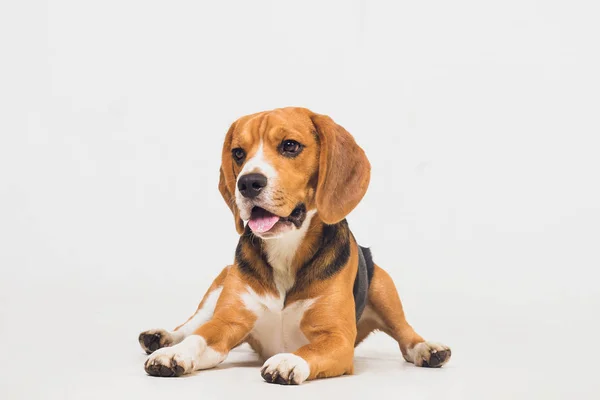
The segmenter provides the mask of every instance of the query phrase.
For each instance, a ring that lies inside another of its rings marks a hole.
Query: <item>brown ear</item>
[[[233,214],[237,232],[241,235],[244,231],[244,225],[242,220],[239,215],[239,211],[235,199],[235,190],[236,178],[233,171],[233,160],[231,156],[231,149],[232,137],[235,127],[235,123],[230,126],[225,139],[222,151],[222,159],[220,171],[219,186],[219,190],[228,206]]]
[[[316,204],[319,215],[326,224],[334,224],[345,218],[357,205],[366,193],[370,179],[370,164],[363,150],[357,144],[352,136],[341,126],[337,124],[327,116],[315,114],[311,118],[316,128],[320,143],[320,150],[318,180],[316,194]]]

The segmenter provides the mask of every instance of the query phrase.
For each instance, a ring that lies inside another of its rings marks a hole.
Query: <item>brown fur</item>
[[[258,316],[247,309],[241,297],[249,287],[259,295],[280,296],[262,242],[243,224],[235,198],[235,184],[243,165],[233,160],[231,150],[240,147],[246,152],[246,159],[251,159],[262,141],[264,156],[284,179],[279,179],[274,196],[276,202],[271,212],[281,216],[288,216],[299,203],[305,204],[307,210],[317,210],[306,233],[292,260],[290,268],[295,277],[295,285],[286,293],[284,307],[304,299],[318,299],[303,315],[300,328],[310,343],[293,352],[308,362],[310,369],[310,379],[353,373],[353,349],[374,330],[382,330],[397,341],[405,359],[410,360],[409,350],[424,341],[407,322],[393,281],[385,271],[376,265],[368,293],[368,314],[356,322],[353,288],[358,266],[358,246],[344,219],[362,199],[368,187],[370,176],[370,164],[363,151],[346,130],[328,117],[300,108],[286,108],[244,116],[233,123],[226,135],[222,151],[219,189],[233,216],[240,238],[234,264],[224,269],[212,284],[199,306],[201,308],[210,292],[222,286],[222,292],[217,302],[212,319],[198,328],[194,333],[205,338],[207,345],[219,353],[226,353],[241,343],[248,342],[260,355],[263,350],[259,340],[250,333]],[[296,140],[305,146],[296,158],[285,158],[277,153],[277,146],[284,140]],[[428,366],[427,359],[418,365]]]

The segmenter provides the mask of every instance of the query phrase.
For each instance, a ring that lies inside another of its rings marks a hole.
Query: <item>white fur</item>
[[[275,283],[279,291],[281,296],[284,296],[287,292],[295,283],[295,276],[291,266],[293,260],[297,250],[305,236],[310,224],[312,218],[315,214],[317,210],[308,211],[301,227],[287,232],[278,237],[274,238],[265,239],[264,246],[269,263],[273,269]]]
[[[293,370],[293,376],[292,380],[294,384],[299,384],[305,381],[310,376],[310,367],[306,360],[296,355],[289,353],[281,353],[273,356],[266,361],[263,366],[263,374],[267,373],[271,375],[277,370],[279,376],[285,380],[288,380],[290,374]]]
[[[416,345],[412,348],[407,349],[407,353],[408,361],[413,363],[418,366],[422,366],[424,360],[429,362],[432,353],[444,350],[449,350],[449,347],[442,344],[431,342],[421,342]],[[449,359],[449,358],[443,363],[445,364]]]
[[[213,367],[221,363],[227,357],[227,353],[221,353],[215,350],[211,346],[207,346],[204,352],[196,364],[196,370],[208,369]],[[203,341],[205,339],[200,336]],[[192,336],[197,336],[196,334]]]
[[[212,318],[218,300],[222,291],[223,287],[218,287],[209,294],[201,308],[198,309],[192,318],[177,330],[171,333],[175,343],[179,343],[184,339],[195,332],[198,328],[207,322]]]
[[[240,176],[250,173],[261,173],[269,179],[276,178],[277,174],[275,169],[266,159],[264,153],[264,149],[263,142],[261,139],[257,152],[253,156],[253,157],[247,160],[243,168],[240,173]]]
[[[254,292],[251,288],[247,288],[247,292],[242,295],[242,299],[246,308],[254,313],[258,317],[250,334],[253,338],[259,342],[262,349],[262,355],[266,358],[279,353],[294,351],[303,346],[309,343],[306,337],[300,328],[300,323],[304,314],[314,303],[317,298],[298,301],[291,304],[284,308],[284,296],[280,297],[268,295],[264,296],[260,296]]]
[[[251,334],[260,344],[262,349],[262,356],[266,358],[282,352],[292,352],[309,343],[309,342],[300,327],[300,323],[306,310],[309,309],[315,300],[311,299],[296,302],[283,309],[267,309],[260,315],[255,324]]]
[[[263,357],[267,357],[284,352],[294,351],[309,343],[300,328],[300,323],[304,314],[312,305],[316,299],[309,299],[295,302],[284,308],[284,301],[288,290],[292,288],[295,282],[295,276],[292,267],[292,262],[299,246],[307,232],[310,222],[316,211],[312,210],[307,213],[307,216],[300,229],[290,231],[277,238],[269,239],[264,241],[265,250],[269,263],[273,269],[275,283],[279,292],[279,296],[266,295],[260,296],[248,287],[247,292],[242,294],[242,299],[247,309],[255,313],[258,318],[251,333],[252,337],[260,343]]]
[[[238,177],[236,183],[235,194],[237,206],[240,211],[240,216],[242,220],[248,220],[250,217],[252,208],[255,204],[267,209],[272,207],[272,200],[273,188],[276,184],[278,178],[278,174],[276,170],[266,159],[264,153],[264,147],[261,139],[257,152],[248,160],[246,162]],[[266,177],[268,182],[266,187],[262,189],[262,193],[260,195],[261,200],[260,204],[256,204],[242,196],[237,185],[239,178],[249,173],[261,173]]]
[[[171,359],[175,360],[179,366],[183,367],[186,374],[200,369],[205,369],[214,367],[225,359],[227,355],[216,351],[206,344],[205,340],[202,336],[196,335],[190,335],[178,344],[171,347],[165,347],[157,350],[148,357],[147,364],[156,364],[171,367]]]
[[[269,295],[261,296],[256,293],[253,289],[246,285],[246,292],[242,293],[241,296],[242,301],[244,302],[245,308],[254,313],[255,315],[260,316],[264,311],[268,309],[277,310],[281,310],[283,307],[283,298]]]

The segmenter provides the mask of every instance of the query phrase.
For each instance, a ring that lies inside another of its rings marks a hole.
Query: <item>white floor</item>
[[[147,376],[142,367],[145,357],[137,343],[137,335],[140,330],[160,325],[170,326],[186,316],[196,305],[183,305],[196,295],[191,289],[194,283],[184,283],[178,288],[170,285],[162,290],[141,291],[141,287],[82,285],[75,289],[52,283],[5,287],[0,297],[3,314],[0,342],[4,345],[0,367],[0,399],[132,399],[195,398],[208,399],[231,398],[274,398],[284,395],[290,398],[341,396],[352,398],[370,398],[374,395],[407,399],[514,399],[597,398],[598,388],[596,355],[597,331],[582,329],[593,314],[592,310],[575,304],[535,309],[535,305],[507,307],[498,307],[478,301],[477,308],[467,302],[448,315],[445,304],[435,304],[417,296],[420,305],[406,305],[413,315],[412,324],[429,339],[444,342],[453,348],[453,359],[442,369],[418,368],[404,362],[394,342],[381,332],[373,335],[356,350],[355,375],[305,383],[298,387],[286,387],[264,383],[259,374],[260,361],[248,347],[237,348],[220,367],[183,378],[155,378]],[[559,323],[554,315],[568,312],[569,316]],[[472,310],[485,310],[479,315],[471,315]],[[459,305],[457,299],[448,299],[454,306]]]

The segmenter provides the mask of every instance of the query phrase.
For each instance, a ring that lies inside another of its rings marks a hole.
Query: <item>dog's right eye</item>
[[[245,151],[243,149],[239,148],[236,148],[232,150],[232,155],[234,159],[237,163],[241,163],[244,159],[246,155]]]
[[[280,144],[279,149],[281,153],[281,154],[289,158],[293,158],[295,157],[302,151],[303,147],[301,144],[294,140],[285,140]]]

